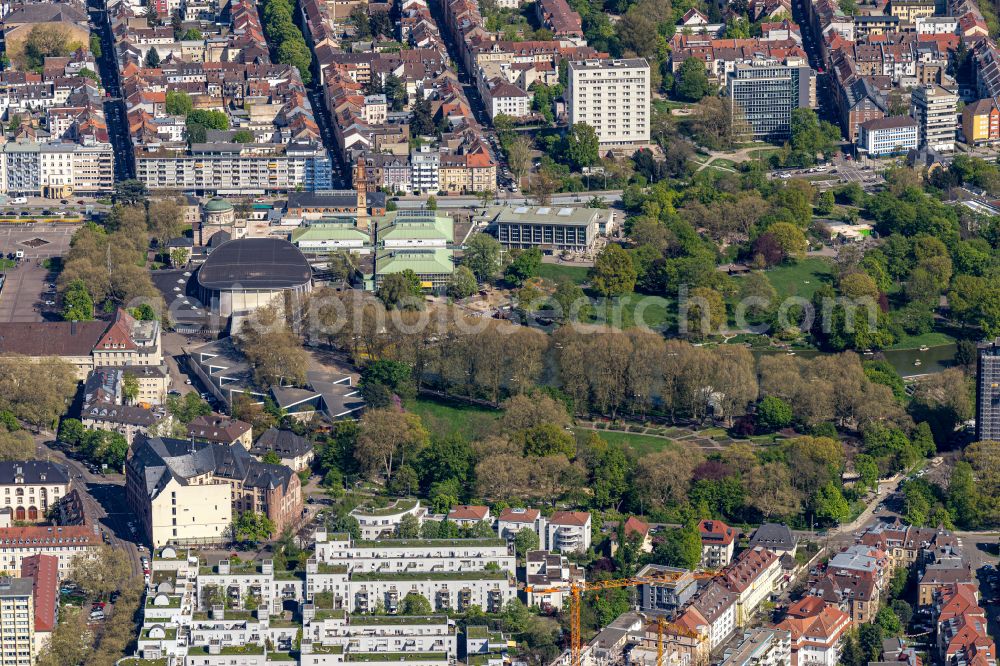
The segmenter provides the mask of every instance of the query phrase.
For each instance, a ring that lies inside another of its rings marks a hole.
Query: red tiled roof
[[[501,511],[499,518],[500,521],[520,523],[534,523],[538,518],[540,513],[538,509],[528,509],[506,508]]]
[[[26,548],[44,546],[64,546],[98,545],[100,541],[91,527],[84,525],[75,526],[35,526],[0,528],[0,548]]]
[[[702,520],[699,524],[699,529],[703,543],[709,543],[715,545],[728,545],[734,541],[737,535],[737,530],[718,520]]]
[[[643,537],[646,537],[649,531],[649,525],[632,515],[624,524],[624,531],[627,536],[632,533],[636,533]]]
[[[590,514],[586,512],[557,511],[550,517],[549,522],[551,524],[579,526],[581,527],[586,525],[590,518]]]
[[[484,520],[490,511],[487,506],[465,505],[458,505],[451,508],[448,515],[448,519],[461,520]]]
[[[21,577],[33,579],[34,616],[35,620],[35,632],[50,632],[54,629],[56,622],[56,609],[58,597],[58,560],[56,556],[38,554],[25,558],[22,562]]]

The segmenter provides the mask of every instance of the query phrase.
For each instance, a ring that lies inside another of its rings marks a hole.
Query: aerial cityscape
[[[997,666],[1000,629],[1000,5],[986,0],[13,0],[0,9],[0,666],[884,666]]]

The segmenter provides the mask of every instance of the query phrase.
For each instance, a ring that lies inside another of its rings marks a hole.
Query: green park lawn
[[[588,267],[570,266],[562,264],[546,263],[541,263],[539,271],[539,277],[552,282],[556,282],[562,279],[566,278],[579,285],[587,281],[589,269]]]
[[[832,281],[833,273],[833,265],[830,260],[822,257],[809,257],[794,264],[783,265],[768,270],[767,275],[778,294],[779,300],[792,296],[797,296],[810,299],[819,287]]]
[[[955,342],[955,338],[945,333],[937,331],[932,331],[925,334],[914,336],[906,335],[895,343],[890,349],[896,349],[900,350],[911,349],[918,349],[922,346],[932,347],[952,344]]]
[[[407,410],[419,415],[425,427],[436,437],[445,437],[456,434],[468,439],[479,439],[495,432],[500,412],[489,408],[452,402],[448,402],[425,398],[417,398],[407,402]]]
[[[608,443],[630,447],[636,455],[640,456],[678,446],[673,440],[665,438],[633,433],[598,430],[593,430],[586,428],[575,428],[578,441],[588,438],[590,433],[595,433]]]

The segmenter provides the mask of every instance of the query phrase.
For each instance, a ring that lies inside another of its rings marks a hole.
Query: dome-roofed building
[[[195,242],[203,247],[213,235],[220,231],[225,231],[233,238],[241,238],[246,235],[247,224],[246,220],[237,218],[235,207],[228,201],[220,197],[215,197],[203,205],[201,219],[194,229]]]
[[[296,311],[300,309],[304,296],[312,290],[312,271],[304,255],[293,245],[284,239],[272,238],[244,238],[227,241],[214,248],[197,273],[198,296],[208,307],[212,314],[224,317],[249,314],[274,302],[282,306],[289,305]]]

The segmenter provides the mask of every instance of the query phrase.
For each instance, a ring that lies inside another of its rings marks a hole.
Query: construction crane
[[[690,572],[684,571],[669,571],[650,576],[603,580],[591,582],[581,581],[553,587],[539,589],[529,585],[525,587],[525,593],[553,593],[558,592],[570,594],[570,614],[571,636],[570,646],[571,658],[571,666],[581,666],[581,634],[580,611],[583,592],[587,592],[639,586],[649,584],[659,584],[675,582]],[[693,633],[682,627],[667,622],[660,618],[657,627],[657,666],[662,666],[662,633],[668,628],[684,634]],[[697,580],[716,577],[715,571],[694,572],[690,575]]]

